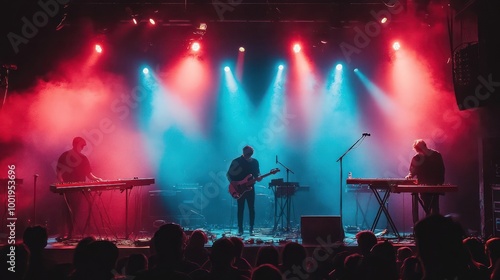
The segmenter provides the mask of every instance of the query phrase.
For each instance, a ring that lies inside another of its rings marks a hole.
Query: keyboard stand
[[[366,214],[367,210],[363,210],[363,209],[360,202],[359,201],[359,192],[357,192],[355,193],[356,203],[356,211],[355,216],[356,226],[359,226],[359,228],[363,229],[367,229],[369,226],[367,221]],[[362,220],[361,225],[360,227],[358,223],[358,211],[361,212]],[[368,201],[368,205],[370,202],[371,201]]]
[[[290,217],[292,198],[293,194],[289,193],[283,194],[277,194],[276,188],[272,188],[273,190],[275,203],[274,212],[274,220],[273,233],[276,233],[278,230],[278,226],[281,222],[281,231],[291,231],[290,221]],[[286,228],[284,224],[286,220]]]
[[[390,196],[390,187],[384,187],[373,185],[369,185],[370,190],[371,189],[379,204],[379,208],[371,228],[371,231],[374,232],[382,213],[384,213],[391,228],[393,232],[398,239],[402,239],[394,223],[386,206],[386,204]]]

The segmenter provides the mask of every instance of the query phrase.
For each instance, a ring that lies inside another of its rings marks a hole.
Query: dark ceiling
[[[64,52],[78,52],[74,45],[85,38],[80,34],[98,34],[105,33],[108,38],[119,34],[120,30],[131,25],[132,17],[136,17],[145,28],[148,17],[154,17],[158,26],[165,26],[156,30],[156,34],[148,34],[153,40],[145,39],[136,43],[141,52],[151,52],[154,47],[161,49],[165,44],[157,41],[176,38],[175,34],[179,33],[179,38],[185,38],[185,29],[191,30],[201,22],[206,22],[209,26],[207,34],[214,38],[212,42],[224,37],[245,39],[266,37],[272,37],[284,30],[296,29],[298,34],[311,37],[309,41],[318,42],[325,37],[340,38],[346,34],[352,39],[353,26],[363,26],[368,22],[376,20],[377,14],[383,12],[391,14],[391,22],[404,24],[392,24],[390,28],[398,28],[404,30],[404,25],[408,13],[425,13],[430,2],[441,4],[443,0],[317,0],[310,1],[300,0],[275,1],[271,0],[150,0],[146,1],[120,0],[82,0],[78,1],[60,0],[19,0],[15,1],[1,1],[0,6],[0,64],[20,64],[26,68],[33,64],[50,66],[51,61]],[[27,25],[37,22],[34,34],[27,36]],[[13,40],[12,34],[22,37],[22,42]],[[396,7],[402,8],[402,12],[394,13],[390,11]],[[144,38],[145,34],[135,35],[134,39]],[[168,34],[168,36],[156,36],[159,34]],[[453,1],[462,4],[463,0]],[[47,61],[39,64],[38,60]],[[173,26],[180,28],[169,28]]]
[[[370,16],[370,11],[386,10],[395,5],[402,5],[406,8],[408,0],[332,0],[312,1],[298,0],[276,1],[254,0],[250,1],[238,0],[219,0],[161,1],[157,0],[141,1],[119,0],[91,0],[75,1],[54,0],[45,2],[57,3],[61,13],[66,13],[69,21],[78,17],[90,17],[96,20],[130,20],[132,16],[144,17],[155,16],[165,25],[180,20],[186,20],[225,21],[229,22],[234,21],[328,21],[335,22],[363,20]],[[30,17],[30,12],[35,13],[41,9],[40,4],[35,1],[20,0],[3,3],[5,13],[3,19],[12,22],[24,16]],[[419,0],[420,2],[429,0]]]

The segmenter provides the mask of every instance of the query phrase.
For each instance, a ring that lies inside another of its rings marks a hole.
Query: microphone
[[[278,164],[278,156],[276,154],[276,164]]]
[[[369,133],[363,133],[362,136],[371,136],[371,134]]]
[[[16,70],[18,69],[17,65],[13,64],[4,64],[3,63],[2,68],[9,70]]]

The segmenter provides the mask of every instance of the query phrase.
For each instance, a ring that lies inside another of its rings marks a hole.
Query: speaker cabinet
[[[500,147],[500,137],[483,138],[480,154],[480,170],[482,170],[482,177],[480,177],[480,184],[479,195],[480,203],[481,231],[482,235],[488,238],[492,236],[500,237]]]
[[[301,235],[303,244],[327,244],[337,242],[339,241],[342,242],[345,236],[340,216],[301,216]]]

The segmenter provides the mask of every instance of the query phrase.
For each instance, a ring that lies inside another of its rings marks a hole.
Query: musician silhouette
[[[260,174],[259,161],[252,157],[254,150],[252,147],[247,145],[243,149],[243,154],[232,161],[226,175],[230,182],[244,180],[247,176],[251,174],[253,178],[257,178]],[[249,231],[250,235],[253,235],[253,229],[255,218],[255,189],[252,185],[249,190],[244,192],[237,200],[238,235],[243,235],[243,218],[245,203],[246,200],[249,210],[249,224],[250,228]],[[259,182],[261,179],[257,179]]]
[[[428,148],[424,140],[418,139],[413,142],[413,149],[418,153],[412,157],[409,172],[405,179],[411,179],[417,176],[418,184],[429,185],[441,185],[444,183],[445,169],[442,156],[439,152]],[[421,193],[420,197],[426,216],[433,214],[439,214],[439,194],[427,194]],[[413,196],[412,207],[413,220],[414,224],[419,220],[418,213],[418,197],[415,193]]]
[[[84,182],[87,178],[94,181],[102,181],[102,179],[94,175],[92,171],[90,163],[88,159],[82,152],[83,149],[86,145],[86,141],[81,137],[74,137],[72,144],[72,149],[69,150],[62,153],[58,160],[57,167],[57,178],[60,183],[67,182]]]
[[[62,153],[58,159],[56,170],[57,174],[57,179],[59,183],[70,182],[84,182],[87,178],[94,181],[101,181],[103,180],[93,174],[89,160],[82,152],[83,148],[87,145],[85,139],[81,137],[75,137],[73,140],[71,149]],[[63,217],[66,222],[67,232],[67,236],[62,235],[60,239],[71,239],[73,232],[74,214],[71,208],[76,208],[79,193],[63,193],[65,205],[63,213],[64,217]]]

